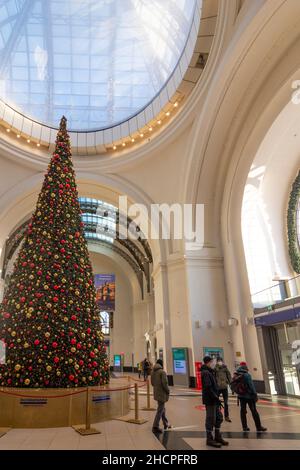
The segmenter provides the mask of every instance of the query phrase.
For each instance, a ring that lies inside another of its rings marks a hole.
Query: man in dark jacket
[[[237,370],[235,375],[242,378],[243,384],[240,388],[240,392],[238,393],[238,397],[240,404],[240,414],[243,430],[245,432],[249,432],[250,430],[247,424],[247,404],[252,414],[252,416],[256,426],[257,432],[264,432],[268,430],[262,426],[259,414],[256,408],[256,403],[258,399],[257,394],[252,378],[250,374],[246,362],[241,362],[239,367]],[[236,376],[233,380],[237,380]]]
[[[165,404],[169,399],[170,390],[169,390],[167,377],[166,373],[163,369],[163,363],[161,359],[158,359],[153,369],[151,376],[151,382],[153,389],[154,400],[156,400],[158,404],[156,415],[153,424],[152,428],[152,432],[157,433],[162,433],[162,431],[159,427],[160,420],[162,419],[165,431],[166,430],[171,428],[168,422],[166,415]]]
[[[227,422],[231,422],[231,421],[229,417],[228,394],[228,386],[231,382],[232,378],[230,372],[228,368],[224,363],[222,357],[218,357],[217,360],[216,369],[215,367],[217,385],[218,387],[218,396],[222,395],[223,396],[224,404],[224,409],[225,419]]]
[[[215,362],[213,358],[209,356],[205,356],[203,360],[204,364],[201,369],[202,389],[202,401],[206,408],[206,422],[205,422],[207,438],[206,442],[208,446],[219,448],[223,445],[228,445],[228,442],[224,441],[220,432],[221,424],[223,420],[223,416],[220,410],[222,405],[218,396],[218,389],[214,370]],[[213,431],[215,427],[215,439],[213,436]]]

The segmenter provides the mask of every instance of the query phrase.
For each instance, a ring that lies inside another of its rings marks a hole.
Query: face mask
[[[213,370],[216,366],[216,362],[217,361],[213,360],[210,365],[210,366]]]

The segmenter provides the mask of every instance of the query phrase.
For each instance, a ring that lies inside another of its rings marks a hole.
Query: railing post
[[[142,408],[143,410],[148,411],[154,411],[157,409],[152,407],[151,406],[150,398],[151,400],[150,391],[150,381],[148,377],[147,382],[147,406]]]
[[[102,433],[100,431],[96,429],[91,427],[91,407],[89,393],[89,389],[87,386],[86,391],[86,397],[85,418],[85,427],[79,426],[73,426],[74,429],[80,434],[84,436],[85,435],[100,434]]]

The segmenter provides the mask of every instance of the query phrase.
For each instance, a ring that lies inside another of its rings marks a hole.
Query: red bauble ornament
[[[86,330],[89,335],[91,333],[91,329],[90,328],[86,328],[88,329]]]
[[[61,248],[60,251],[61,253],[65,253],[65,249],[63,248]]]
[[[77,349],[81,349],[82,345],[81,347],[81,343],[77,343]]]
[[[34,342],[34,345],[37,346],[41,343],[40,342],[37,338]]]
[[[99,375],[97,370],[96,370],[93,372],[93,376],[96,377]]]
[[[53,302],[58,302],[59,300],[59,298],[55,296],[54,298],[53,296]]]
[[[95,357],[95,354],[92,350],[90,353],[90,357],[93,358]]]
[[[69,376],[69,380],[72,381],[74,381],[75,378],[74,375],[70,374]]]
[[[53,349],[54,348],[57,348],[58,344],[58,343],[54,341],[52,344]]]
[[[37,273],[38,276],[42,276],[42,271],[39,270]]]
[[[79,360],[79,364],[81,367],[84,363],[84,362],[81,358],[81,360]]]
[[[54,357],[54,363],[56,363],[56,365],[59,361],[59,357],[55,356],[57,357]]]
[[[71,342],[72,345],[76,344],[76,340],[77,339],[73,338],[72,337]]]
[[[72,315],[71,318],[71,320],[76,321],[77,318],[76,315]]]

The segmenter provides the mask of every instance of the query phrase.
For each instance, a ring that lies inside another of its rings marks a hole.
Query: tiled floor
[[[148,419],[147,423],[140,425],[131,424],[121,421],[110,421],[93,425],[102,432],[97,435],[81,436],[71,428],[37,429],[13,429],[0,438],[0,450],[9,449],[43,449],[106,450],[130,449],[153,450],[174,449],[182,450],[187,449],[202,450],[206,449],[204,428],[205,412],[201,406],[201,397],[195,392],[178,388],[173,388],[171,398],[167,405],[167,413],[170,422],[175,428],[158,438],[152,434],[151,429],[154,412],[140,411],[141,417]],[[255,449],[300,449],[300,400],[289,400],[285,399],[272,401],[264,398],[258,405],[263,424],[268,428],[268,433],[259,436],[255,433],[252,417],[248,415],[249,426],[252,432],[246,435],[241,432],[241,427],[236,399],[230,398],[230,410],[232,423],[224,423],[222,429],[224,436],[230,443],[229,448],[238,450]],[[143,392],[140,397],[140,405],[144,407],[146,398]]]

